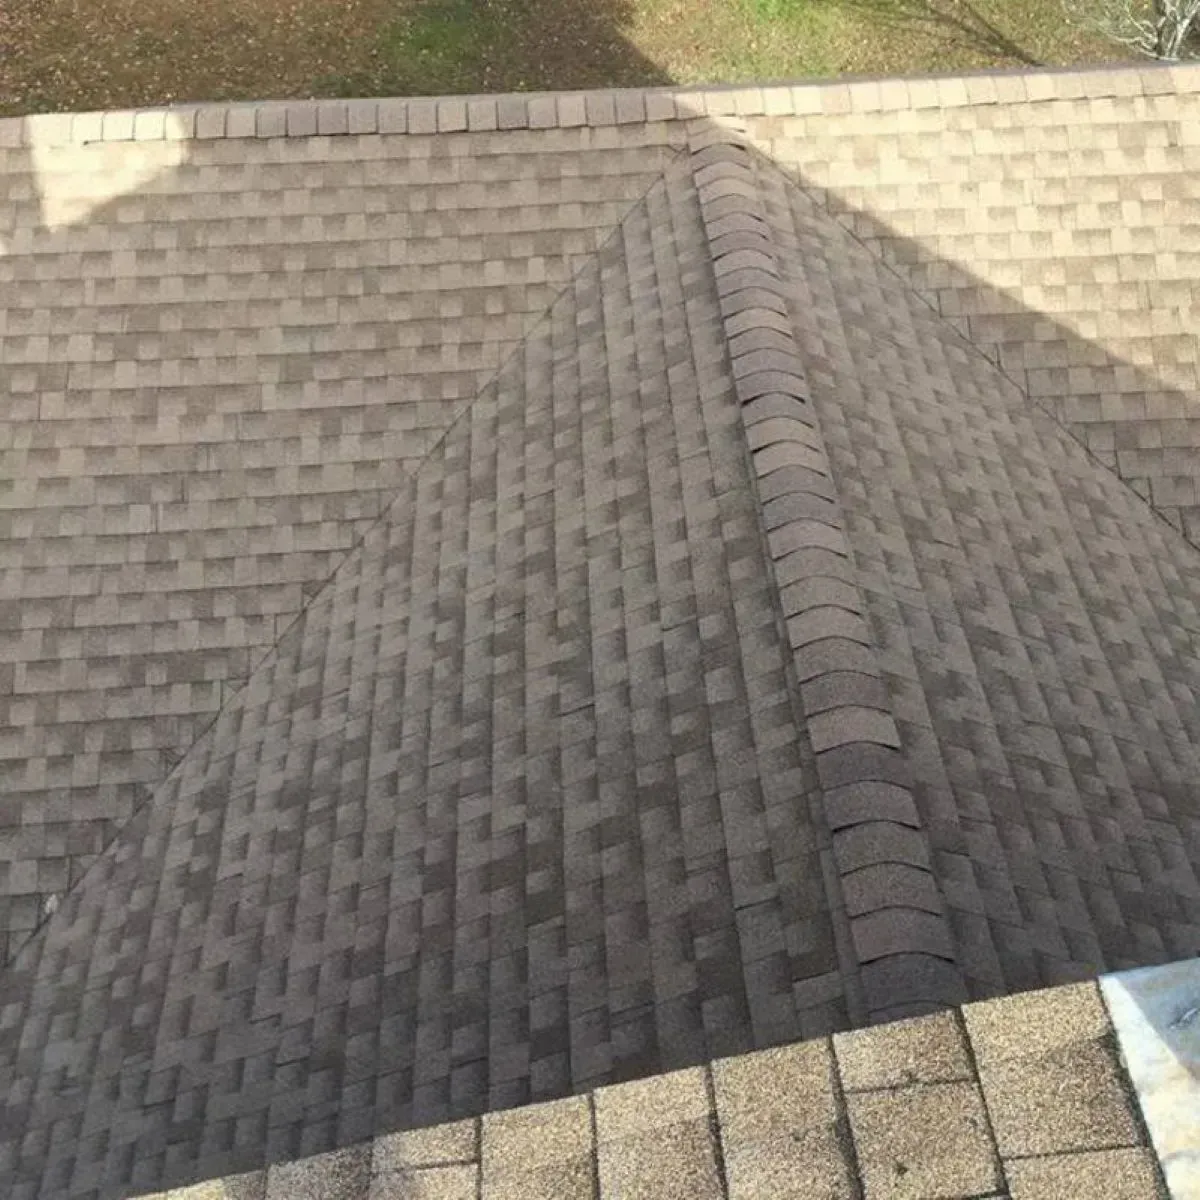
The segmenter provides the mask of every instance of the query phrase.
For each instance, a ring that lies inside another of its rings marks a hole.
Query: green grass
[[[950,71],[1037,64],[1062,65],[1123,57],[1120,50],[1068,25],[1054,0],[736,0],[732,3],[710,6],[694,19],[695,30],[686,54],[673,47],[667,21],[660,36],[638,39],[673,78],[689,82],[829,76],[851,73],[880,75]],[[674,0],[645,0],[644,10],[671,9]]]
[[[86,0],[4,0],[0,5],[0,112],[133,106],[190,100],[329,95],[421,94],[761,80],[856,74],[923,73],[1028,64],[1068,64],[1122,57],[1119,49],[1067,25],[1057,0]]]
[[[371,82],[387,82],[386,92],[397,94],[416,94],[471,91],[491,48],[503,40],[503,31],[489,9],[482,9],[468,0],[432,0],[384,23],[377,34]],[[353,72],[332,75],[325,89],[351,94],[362,91]]]

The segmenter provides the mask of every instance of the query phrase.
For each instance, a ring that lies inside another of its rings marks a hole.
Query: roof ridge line
[[[965,1002],[966,988],[944,899],[932,870],[931,845],[913,798],[910,773],[867,620],[831,466],[810,397],[806,374],[795,339],[775,241],[759,189],[755,152],[725,129],[709,129],[691,138],[691,159],[705,233],[710,246],[724,328],[771,564],[800,690],[800,707],[815,755],[821,808],[832,843],[838,907],[849,920],[849,946],[870,1021],[891,1020]]]

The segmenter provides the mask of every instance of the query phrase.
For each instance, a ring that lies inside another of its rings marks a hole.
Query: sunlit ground
[[[0,111],[8,113],[118,107],[198,100],[382,94],[418,94],[758,80],[853,73],[891,74],[1039,63],[1066,64],[1118,57],[1116,49],[1067,25],[1055,0],[6,0],[0,7]]]

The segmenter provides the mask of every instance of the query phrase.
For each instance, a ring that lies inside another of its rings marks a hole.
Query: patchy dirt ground
[[[0,113],[134,106],[198,100],[332,95],[407,94],[708,82],[828,75],[846,72],[899,73],[1040,62],[1067,63],[1115,56],[1111,48],[1066,26],[1054,0],[0,0]]]

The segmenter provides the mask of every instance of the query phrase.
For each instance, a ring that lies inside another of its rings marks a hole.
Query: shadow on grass
[[[940,38],[951,45],[1032,66],[1042,65],[1040,61],[987,17],[969,0],[842,0],[847,9],[896,29],[919,30]]]
[[[433,0],[400,14],[380,28],[371,61],[356,69],[331,75],[318,82],[318,91],[336,94],[443,94],[622,86],[668,85],[672,80],[634,47],[624,32],[635,16],[630,0]]]
[[[423,95],[668,84],[672,80],[626,36],[636,8],[632,0],[340,0],[152,0],[93,0],[81,15],[72,0],[15,0],[0,16],[0,114],[154,106],[182,102],[362,95]]]

